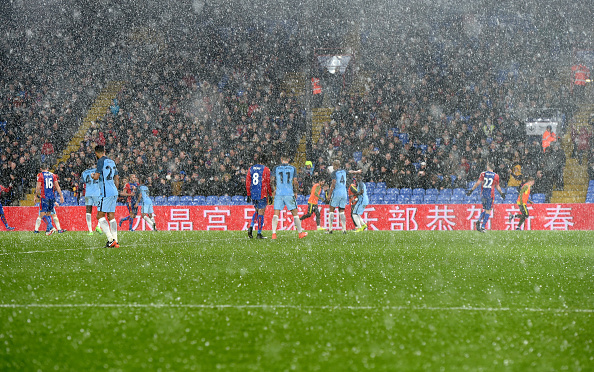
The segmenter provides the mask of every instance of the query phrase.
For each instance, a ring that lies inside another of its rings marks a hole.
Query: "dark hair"
[[[104,153],[105,151],[105,147],[102,145],[96,145],[94,151],[97,153]]]

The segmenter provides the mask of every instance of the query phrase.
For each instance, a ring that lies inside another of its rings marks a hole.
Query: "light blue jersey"
[[[105,197],[118,196],[118,191],[114,181],[114,177],[119,174],[118,173],[116,165],[114,161],[104,156],[98,160],[96,170],[100,175],[99,179],[100,183],[100,191],[101,197]]]
[[[336,180],[335,188],[334,188],[332,197],[348,197],[347,188],[347,172],[344,170],[337,170],[332,173],[331,178]]]
[[[344,209],[348,203],[347,180],[347,174],[345,170],[334,170],[331,175],[331,179],[336,180],[333,192],[331,197],[330,204],[331,207],[337,207],[341,209]]]
[[[151,198],[150,197],[149,192],[149,188],[145,185],[141,185],[138,189],[138,193],[140,193],[141,197],[140,201],[141,207],[141,213],[149,214],[153,214],[153,203]]]
[[[141,204],[152,204],[152,200],[150,197],[149,190],[147,186],[145,185],[143,185],[138,188],[139,192],[141,195],[141,201],[140,199]]]
[[[272,175],[275,179],[276,188],[275,198],[279,196],[294,196],[293,184],[293,180],[296,174],[296,168],[289,164],[283,164],[275,167]]]
[[[89,168],[83,172],[81,176],[82,180],[85,184],[85,197],[95,197],[100,196],[100,180],[94,180],[91,175],[96,172],[96,168]]]

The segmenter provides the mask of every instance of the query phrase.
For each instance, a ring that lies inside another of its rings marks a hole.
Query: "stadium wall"
[[[394,231],[413,230],[471,230],[480,214],[481,206],[477,204],[409,204],[387,205],[368,205],[363,216],[370,230],[390,230]],[[254,210],[253,206],[154,206],[158,230],[247,230]],[[594,214],[594,204],[534,204],[529,207],[530,218],[526,222],[523,228],[529,230],[594,230],[594,225],[591,218]],[[20,231],[33,231],[36,218],[38,214],[38,207],[4,207],[9,224]],[[60,206],[55,208],[63,228],[72,231],[83,231],[87,230],[84,206]],[[512,204],[499,204],[494,206],[493,215],[486,227],[491,230],[509,230],[517,228],[518,218],[509,223],[508,215],[519,213],[517,206]],[[285,210],[280,215],[278,230],[294,230],[294,225],[291,214]],[[151,227],[138,215],[134,222],[134,230],[147,231]],[[329,222],[329,206],[323,205],[319,207],[322,217],[322,226],[327,227]],[[266,210],[265,223],[265,230],[270,230],[273,209],[270,205]],[[118,221],[129,213],[125,207],[117,206],[116,217]],[[316,229],[313,217],[303,221],[303,227],[308,230]],[[349,216],[351,207],[346,208],[348,228],[353,230],[354,226]],[[305,214],[307,206],[303,205],[299,207],[299,215]],[[338,217],[334,219],[334,229],[339,229]],[[127,230],[129,222],[125,222],[120,231]],[[97,223],[93,215],[93,227]],[[46,226],[42,222],[42,230]]]

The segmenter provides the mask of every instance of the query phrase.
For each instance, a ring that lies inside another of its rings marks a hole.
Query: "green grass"
[[[491,232],[484,234],[469,232],[373,232],[325,235],[314,232],[304,240],[298,240],[295,232],[281,232],[277,241],[248,240],[242,232],[120,233],[121,249],[103,249],[104,237],[72,232],[47,237],[28,233],[0,233],[0,370],[104,370],[347,371],[376,370],[395,371],[594,371],[594,232]]]

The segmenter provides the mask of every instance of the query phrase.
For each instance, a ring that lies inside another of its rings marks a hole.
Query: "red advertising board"
[[[413,230],[470,230],[480,215],[481,206],[477,204],[463,204],[459,205],[445,204],[402,204],[398,205],[368,205],[363,216],[370,230],[390,230],[394,231]],[[254,210],[253,206],[154,206],[158,230],[245,230],[249,225]],[[529,207],[530,218],[526,222],[522,229],[531,230],[593,230],[594,204],[534,204]],[[32,231],[38,214],[38,207],[4,207],[5,213],[10,225],[21,231]],[[87,230],[84,206],[65,207],[60,205],[56,210],[63,228],[72,231],[83,231]],[[517,228],[518,218],[509,223],[508,215],[519,213],[517,206],[512,204],[499,204],[494,206],[493,214],[487,226],[488,230],[509,230]],[[292,215],[284,209],[280,214],[278,230],[291,230],[295,228]],[[322,226],[329,227],[329,206],[320,206]],[[134,221],[134,230],[150,230],[149,226],[139,215]],[[273,210],[270,206],[266,209],[265,222],[265,229],[270,230]],[[314,217],[303,221],[303,227],[308,230],[316,229]],[[116,212],[116,220],[127,216],[127,208],[118,206]],[[351,207],[347,207],[346,213],[349,230],[354,227],[349,215]],[[307,206],[299,206],[299,215],[305,214]],[[333,222],[334,229],[339,229],[338,217]],[[96,220],[94,215],[92,224],[96,225]],[[122,227],[127,229],[128,222]]]

